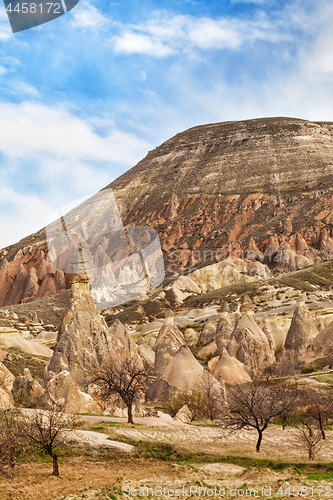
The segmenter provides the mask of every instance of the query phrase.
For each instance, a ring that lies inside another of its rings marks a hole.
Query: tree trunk
[[[260,451],[260,447],[262,439],[262,431],[259,429],[257,429],[259,435],[258,440],[256,446],[256,452],[259,453]]]
[[[128,412],[128,423],[130,423],[134,424],[133,420],[132,409],[132,404],[128,404],[127,406]]]
[[[52,456],[53,460],[53,471],[52,475],[59,477],[59,471],[58,462],[58,458],[57,454],[53,454]]]
[[[322,420],[320,418],[319,422],[320,430],[322,435],[322,439],[325,440],[326,436],[325,434],[324,427]]]

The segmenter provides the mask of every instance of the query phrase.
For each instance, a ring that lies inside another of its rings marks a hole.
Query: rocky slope
[[[333,221],[332,184],[333,176],[333,124],[288,118],[268,118],[238,122],[220,123],[195,127],[177,135],[152,151],[138,164],[108,186],[114,191],[123,225],[149,226],[157,230],[162,244],[167,277],[183,272],[194,272],[199,267],[215,263],[228,256],[234,270],[267,278],[272,273],[291,272],[333,257],[332,225]],[[48,257],[45,232],[41,230],[18,243],[0,251],[0,306],[26,302],[64,290],[70,286],[70,277],[53,267]]]

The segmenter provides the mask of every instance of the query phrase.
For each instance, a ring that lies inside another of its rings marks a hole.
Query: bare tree
[[[330,395],[324,393],[320,391],[310,387],[304,387],[301,392],[301,396],[302,412],[305,418],[308,417],[308,421],[311,422],[311,418],[315,422],[316,422],[319,428],[321,433],[322,439],[326,439],[325,431],[327,418],[331,415],[331,402]]]
[[[244,385],[238,384],[230,388],[227,393],[226,404],[223,408],[221,417],[222,423],[225,427],[235,430],[255,428],[258,434],[258,439],[256,445],[256,452],[260,453],[260,448],[263,436],[263,432],[267,429],[268,425],[275,418],[282,415],[294,405],[295,398],[293,395],[296,388],[281,383],[277,384],[264,384],[257,379],[253,383]]]
[[[197,386],[197,390],[187,391],[177,391],[175,395],[172,398],[164,400],[164,404],[167,411],[173,416],[185,405],[188,407],[192,415],[192,420],[205,420],[207,419],[214,420],[218,418],[220,413],[223,402],[223,389],[214,377],[206,370],[203,376]]]
[[[294,419],[294,424],[297,429],[297,439],[300,444],[308,453],[309,460],[314,460],[315,456],[319,449],[322,437],[322,433],[320,428],[316,427],[314,419],[310,416],[302,415],[297,415]]]
[[[21,427],[19,411],[15,409],[6,409],[0,410],[0,471],[4,474],[8,469],[13,470],[19,458],[21,458],[28,453],[29,449],[28,444]]]
[[[205,414],[206,418],[213,420],[217,419],[221,412],[223,403],[224,395],[224,391],[221,386],[208,370],[205,370],[205,372],[199,383],[198,387],[198,391],[201,393],[204,400],[206,409]]]
[[[130,358],[123,360],[114,360],[104,363],[102,367],[96,369],[92,378],[91,382],[97,385],[99,389],[99,394],[102,399],[108,400],[112,394],[117,394],[126,405],[128,412],[128,423],[133,423],[133,404],[145,395],[150,379],[150,377],[144,368]]]
[[[301,370],[301,366],[299,362],[286,357],[284,357],[278,361],[273,363],[269,366],[265,367],[262,373],[264,377],[268,380],[275,377],[284,377],[297,374]]]
[[[45,409],[30,409],[22,410],[22,415],[20,421],[21,428],[25,436],[30,440],[33,447],[43,453],[52,457],[53,463],[53,470],[52,475],[59,476],[58,455],[59,448],[67,446],[69,443],[71,435],[77,426],[80,419],[78,415],[67,414],[62,406],[51,404]]]

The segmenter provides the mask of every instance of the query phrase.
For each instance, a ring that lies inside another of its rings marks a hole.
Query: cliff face
[[[292,118],[270,118],[206,125],[190,129],[177,135],[152,151],[138,164],[108,186],[113,190],[124,225],[149,226],[157,230],[162,244],[167,275],[184,270],[194,270],[197,265],[211,264],[231,255],[242,260],[263,262],[278,272],[288,272],[325,260],[333,259],[333,123],[316,123]],[[0,271],[0,305],[19,303],[69,288],[69,278],[56,273],[47,258],[47,248],[44,232],[40,232],[0,252],[3,262]]]

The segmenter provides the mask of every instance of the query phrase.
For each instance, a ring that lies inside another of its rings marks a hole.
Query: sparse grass
[[[32,376],[38,380],[42,380],[44,377],[45,368],[49,361],[49,358],[41,356],[28,354],[16,348],[8,348],[8,353],[5,358],[3,362],[7,369],[16,376],[24,374],[24,368],[28,368],[31,372]]]
[[[107,433],[109,428],[131,428],[142,427],[142,424],[138,424],[132,425],[134,424],[129,424],[126,422],[100,422],[102,423],[97,423],[92,425],[89,429],[96,432]]]
[[[329,374],[318,375],[318,376],[314,378],[319,382],[324,382],[326,383],[333,384],[333,373],[327,373]]]

